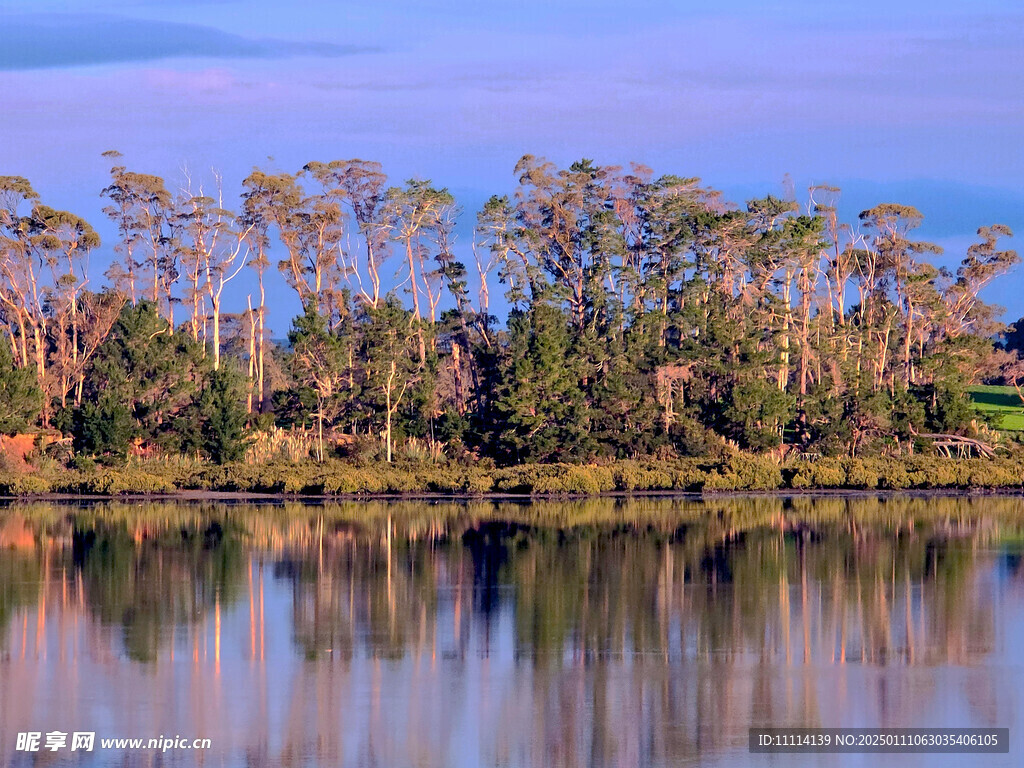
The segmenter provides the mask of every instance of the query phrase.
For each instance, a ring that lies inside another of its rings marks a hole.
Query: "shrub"
[[[976,461],[967,469],[969,480],[969,485],[973,487],[998,488],[1020,488],[1024,482],[1024,466],[1020,463],[1001,461],[990,462]]]
[[[914,487],[906,465],[901,461],[887,458],[878,460],[879,471],[878,484],[879,488],[890,490],[900,490]]]
[[[702,491],[712,470],[702,468],[694,462],[678,462],[671,471],[672,483],[672,490],[696,492]]]
[[[876,469],[866,460],[862,458],[852,458],[845,460],[846,472],[846,486],[850,488],[859,489],[874,489],[878,487],[879,475]]]
[[[704,485],[704,490],[774,490],[783,486],[783,478],[779,465],[769,457],[746,454],[737,454],[731,458],[714,473],[709,474]]]
[[[637,462],[627,461],[613,467],[613,476],[616,489],[623,491],[638,491],[671,490],[674,486],[674,477],[670,470],[662,466],[646,467]]]
[[[51,492],[51,485],[46,478],[36,474],[11,474],[0,477],[0,496],[21,496],[45,494]]]
[[[847,486],[847,473],[842,460],[834,458],[821,458],[814,461],[799,461],[784,473],[787,477],[787,485],[793,489],[841,488]]]
[[[120,467],[106,467],[84,459],[75,460],[72,470],[58,467],[52,462],[43,462],[32,474],[0,470],[0,495],[12,496],[51,493],[118,495],[123,494],[167,493],[185,489],[307,495],[351,495],[428,493],[461,494],[510,493],[514,494],[587,496],[613,491],[767,491],[781,489],[848,488],[898,490],[916,488],[1021,488],[1024,484],[1024,461],[1004,458],[959,460],[933,456],[848,458],[827,458],[795,462],[783,467],[767,456],[737,454],[721,463],[679,458],[672,461],[625,460],[606,466],[532,464],[496,469],[450,463],[357,465],[334,458],[323,463],[273,462],[255,465],[237,462],[218,466],[207,462],[151,460]]]
[[[510,468],[501,474],[497,474],[495,486],[497,491],[508,493],[525,493],[543,495],[577,495],[594,494],[616,490],[614,471],[608,467],[565,465],[560,464],[548,465],[536,464]]]

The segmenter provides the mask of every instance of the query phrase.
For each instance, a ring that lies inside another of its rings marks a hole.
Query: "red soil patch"
[[[12,436],[0,435],[0,456],[6,459],[9,466],[16,471],[29,472],[31,468],[26,458],[35,448],[37,435],[32,434],[22,434]]]

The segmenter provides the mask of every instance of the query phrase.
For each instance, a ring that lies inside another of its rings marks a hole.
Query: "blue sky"
[[[844,187],[843,211],[849,219],[874,203],[895,201],[916,205],[927,217],[921,234],[946,246],[948,264],[958,261],[978,226],[999,222],[1024,232],[1024,8],[1006,1],[808,3],[804,2],[705,4],[651,0],[530,0],[505,4],[463,0],[352,2],[238,0],[4,0],[0,15],[0,174],[27,175],[50,205],[69,208],[99,224],[108,162],[99,153],[116,147],[132,168],[175,179],[184,166],[201,175],[216,166],[230,196],[253,164],[292,172],[308,161],[356,157],[379,160],[396,182],[417,175],[453,189],[470,214],[490,193],[511,191],[513,163],[527,151],[565,164],[585,155],[608,165],[642,161],[660,172],[697,175],[734,198],[781,191],[784,174],[793,176],[798,193],[814,182]],[[1007,306],[1013,319],[1024,312],[1016,275],[993,287],[987,298]],[[284,291],[272,317],[275,333],[286,331],[292,300]]]

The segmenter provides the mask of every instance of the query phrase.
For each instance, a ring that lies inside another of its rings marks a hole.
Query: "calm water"
[[[1013,498],[800,498],[612,500],[534,504],[379,502],[314,505],[122,504],[0,506],[0,765],[415,766],[739,766],[1020,765],[1024,722],[1024,500]],[[746,730],[751,726],[1009,726],[1010,756],[750,755]],[[96,751],[17,752],[17,733],[95,731]],[[100,738],[156,738],[211,738],[207,752],[100,749]]]

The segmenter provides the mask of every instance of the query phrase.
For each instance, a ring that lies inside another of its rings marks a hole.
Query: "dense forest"
[[[1000,310],[981,301],[981,291],[1020,260],[1000,242],[1012,233],[1004,225],[983,226],[955,272],[932,265],[941,248],[913,238],[923,216],[914,207],[888,203],[863,211],[854,223],[839,220],[839,189],[814,186],[803,203],[771,195],[736,206],[696,179],[578,161],[564,170],[531,155],[518,161],[514,194],[491,197],[475,215],[472,242],[455,248],[456,221],[466,214],[447,190],[417,179],[395,187],[377,163],[359,160],[310,163],[295,174],[252,170],[235,201],[226,198],[218,180],[205,190],[187,179],[173,192],[162,178],[129,170],[116,153],[108,153],[114,166],[101,196],[117,232],[116,257],[103,276],[88,271],[100,240],[92,224],[72,213],[47,207],[24,177],[0,178],[0,433],[50,435],[68,450],[62,461],[116,463],[132,456],[194,456],[217,462],[348,459],[488,462],[499,465],[702,456],[731,451],[796,451],[815,456],[896,455],[922,450],[919,434],[991,435],[964,391],[974,382],[1021,379],[1016,353],[1000,343]],[[266,324],[269,272],[278,269],[304,309],[281,342],[274,342]],[[259,290],[240,297],[231,282],[249,269]]]

